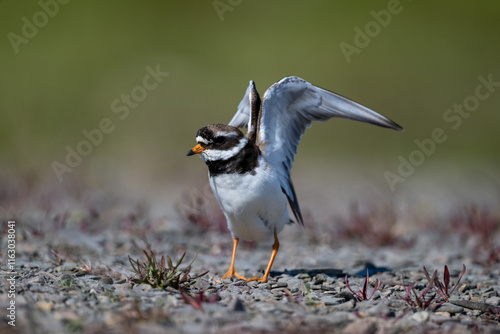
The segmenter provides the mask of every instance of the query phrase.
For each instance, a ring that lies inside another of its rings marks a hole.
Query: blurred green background
[[[227,123],[233,115],[250,80],[254,80],[261,95],[273,83],[286,76],[295,75],[366,105],[404,126],[406,132],[396,132],[346,120],[337,120],[317,125],[304,137],[298,161],[304,170],[310,162],[325,163],[341,159],[369,168],[374,164],[381,170],[397,171],[399,156],[408,157],[416,148],[414,141],[430,138],[433,128],[443,128],[449,138],[425,161],[496,166],[499,158],[500,86],[454,131],[443,119],[444,111],[474,94],[480,76],[492,75],[494,81],[500,81],[499,1],[458,2],[449,0],[436,2],[401,1],[389,24],[372,33],[369,43],[347,61],[339,46],[343,42],[354,46],[355,26],[365,31],[365,24],[375,20],[371,11],[387,10],[388,1],[196,1],[70,1],[64,5],[54,0],[30,1],[2,0],[0,5],[0,165],[2,169],[33,175],[43,175],[54,183],[58,181],[51,165],[53,161],[64,163],[67,145],[75,149],[84,138],[82,131],[97,128],[104,117],[112,120],[114,128],[66,178],[72,178],[91,170],[106,170],[110,175],[124,168],[132,168],[144,177],[176,178],[194,169],[206,178],[203,163],[183,157],[192,146],[197,129],[208,123]],[[112,110],[111,103],[142,84],[148,66],[170,74],[123,118]],[[23,38],[23,29],[30,37],[13,46],[13,34]],[[24,25],[38,23],[37,33]],[[376,174],[381,184],[385,182],[382,174]],[[51,15],[43,14],[45,5]]]

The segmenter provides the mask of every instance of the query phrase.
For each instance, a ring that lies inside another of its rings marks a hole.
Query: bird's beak
[[[187,156],[190,156],[201,153],[202,152],[206,149],[199,144],[197,144],[197,145],[187,152]]]

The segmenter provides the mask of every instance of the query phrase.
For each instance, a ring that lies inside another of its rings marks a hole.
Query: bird
[[[314,85],[296,76],[288,76],[269,87],[261,99],[254,82],[250,82],[245,94],[229,124],[211,124],[204,126],[197,131],[196,138],[197,144],[187,152],[187,156],[199,155],[208,167],[209,183],[214,195],[224,214],[233,239],[233,248],[230,267],[221,279],[236,278],[249,282],[253,281],[266,282],[280,246],[278,235],[283,229],[285,225],[293,223],[288,206],[297,222],[304,227],[304,222],[290,173],[301,137],[314,121],[321,122],[334,118],[341,118],[359,121],[395,130],[402,131],[402,127],[391,120],[360,104],[342,96]],[[271,256],[263,276],[247,278],[235,271],[236,250],[240,239],[252,241],[272,243]],[[239,128],[248,128],[245,135]]]

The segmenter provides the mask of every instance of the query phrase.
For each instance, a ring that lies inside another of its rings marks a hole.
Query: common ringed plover
[[[210,124],[199,129],[196,136],[197,145],[187,152],[188,156],[198,154],[209,167],[209,182],[216,198],[227,220],[228,227],[233,237],[233,251],[230,268],[221,279],[235,276],[246,281],[257,281],[266,282],[279,247],[278,235],[287,223],[291,223],[287,206],[287,201],[296,221],[303,225],[303,219],[290,174],[301,137],[314,121],[322,122],[334,117],[343,118],[364,122],[396,130],[404,130],[398,124],[366,107],[339,95],[315,86],[299,77],[286,77],[273,85],[267,90],[261,100],[252,80],[229,125],[217,124]],[[236,272],[234,267],[236,250],[240,238],[245,240],[273,242],[271,258],[263,277],[246,278]],[[245,136],[239,129],[245,126],[248,130]]]

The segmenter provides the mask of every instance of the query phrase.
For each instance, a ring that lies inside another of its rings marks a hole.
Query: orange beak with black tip
[[[202,152],[206,149],[199,144],[197,144],[197,145],[187,152],[187,156],[190,156],[201,153]]]

